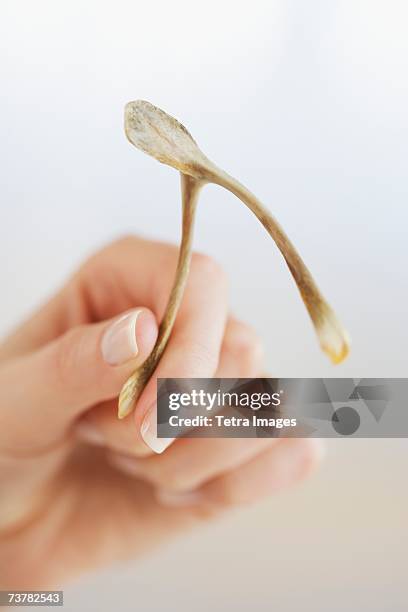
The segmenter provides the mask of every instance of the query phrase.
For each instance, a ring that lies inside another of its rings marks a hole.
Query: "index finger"
[[[161,439],[157,437],[157,411],[156,400],[157,378],[185,377],[190,378],[212,377],[217,369],[227,318],[227,281],[224,273],[216,262],[206,256],[193,254],[190,275],[181,307],[169,342],[159,364],[137,403],[135,411],[131,418],[135,418],[138,435],[137,444],[144,443],[154,451],[160,453],[171,443],[172,439]]]
[[[133,236],[126,236],[107,246],[90,257],[73,275],[56,294],[4,340],[0,346],[0,361],[19,356],[35,350],[60,336],[73,327],[112,318],[118,314],[134,307],[142,305],[150,309],[160,319],[164,311],[170,291],[177,264],[178,249],[173,245],[143,239]]]

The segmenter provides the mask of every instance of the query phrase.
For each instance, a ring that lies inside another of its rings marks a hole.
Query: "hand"
[[[317,440],[263,439],[180,439],[170,443],[155,436],[155,378],[159,377],[257,377],[263,373],[262,352],[259,340],[249,327],[228,316],[226,279],[216,263],[204,255],[194,255],[187,290],[168,346],[153,378],[146,387],[132,415],[121,422],[117,418],[117,396],[128,375],[149,355],[157,336],[157,323],[163,315],[176,267],[177,249],[171,246],[129,237],[110,245],[85,263],[52,300],[17,330],[0,346],[0,387],[3,395],[0,411],[0,579],[2,588],[35,589],[57,586],[76,574],[112,561],[141,554],[178,531],[184,530],[229,508],[257,500],[302,478],[317,465],[321,452]]]

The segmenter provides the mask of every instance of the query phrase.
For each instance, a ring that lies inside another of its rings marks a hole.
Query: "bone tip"
[[[339,349],[337,346],[336,348],[330,347],[324,347],[325,351],[334,365],[337,365],[343,362],[348,356],[350,352],[350,345],[349,341],[343,340]]]
[[[122,390],[119,397],[118,406],[118,419],[124,419],[132,411],[133,405],[133,396],[129,392],[128,388],[125,386]]]
[[[333,364],[337,365],[343,362],[347,357],[349,355],[351,343],[350,337],[347,331],[343,328],[334,315],[329,316],[331,317],[326,318],[317,331],[322,349],[328,356]]]

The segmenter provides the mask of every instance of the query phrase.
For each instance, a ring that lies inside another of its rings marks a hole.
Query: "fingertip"
[[[153,348],[157,338],[158,332],[158,328],[156,320],[152,312],[145,308],[138,308],[126,312],[112,320],[105,330],[101,342],[101,350],[104,361],[110,365],[117,366],[123,365],[131,361],[135,361],[139,364],[145,360]]]
[[[152,311],[146,308],[142,308],[139,313],[136,328],[136,340],[138,348],[138,359],[144,360],[151,352],[156,342],[158,335],[158,324],[155,316]]]

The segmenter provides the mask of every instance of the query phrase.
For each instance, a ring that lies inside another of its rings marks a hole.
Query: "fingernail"
[[[120,365],[134,358],[138,355],[138,348],[136,338],[136,321],[142,310],[138,309],[123,315],[114,321],[105,332],[102,339],[101,346],[102,354],[105,361],[111,365]]]
[[[203,496],[200,491],[175,492],[161,489],[156,491],[156,497],[159,502],[163,505],[171,507],[178,507],[195,505],[203,501]]]
[[[104,444],[104,439],[100,431],[96,429],[93,425],[85,421],[81,421],[76,427],[76,435],[78,439],[84,442],[89,443],[93,445],[100,446]]]
[[[142,423],[140,432],[145,443],[156,453],[161,454],[174,440],[174,438],[157,438],[157,404],[155,403],[148,411]]]

